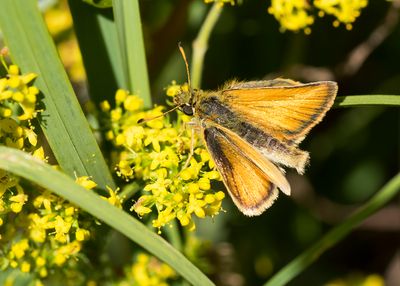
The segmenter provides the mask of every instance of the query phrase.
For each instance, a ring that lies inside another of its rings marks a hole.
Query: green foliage
[[[91,175],[103,189],[107,185],[114,188],[114,182],[102,155],[80,106],[57,53],[56,49],[34,0],[25,2],[3,0],[1,4],[2,8],[0,12],[0,24],[6,43],[12,52],[13,60],[18,63],[22,70],[36,73],[39,77],[36,82],[37,86],[44,96],[42,101],[45,108],[41,114],[41,126],[56,158],[62,169],[72,176],[76,173],[78,176]],[[42,47],[37,49],[31,47]]]
[[[70,285],[187,285],[185,280],[194,285],[222,285],[229,280],[248,284],[283,285],[299,285],[339,283],[343,285],[383,285],[383,269],[388,268],[395,249],[387,238],[368,219],[377,211],[385,208],[400,190],[400,181],[396,157],[399,127],[397,113],[400,102],[399,90],[398,45],[399,26],[395,17],[398,6],[380,1],[314,1],[272,0],[267,12],[258,1],[244,1],[237,5],[231,0],[139,2],[119,0],[68,0],[74,24],[50,37],[35,0],[0,0],[0,29],[10,52],[12,63],[6,63],[8,51],[1,51],[0,104],[0,143],[0,169],[0,268],[0,284],[54,285],[63,281]],[[199,136],[192,136],[184,126],[188,119],[180,113],[145,121],[167,110],[163,105],[153,106],[153,102],[168,102],[164,95],[173,96],[187,85],[170,84],[173,79],[184,79],[184,63],[178,56],[177,42],[193,42],[190,64],[193,88],[207,87],[214,89],[233,76],[243,79],[270,77],[272,73],[305,81],[338,80],[339,95],[325,120],[306,141],[304,149],[311,152],[311,164],[306,176],[288,175],[294,194],[291,200],[282,198],[263,216],[249,219],[239,215],[223,197],[219,175]],[[79,43],[88,82],[71,81],[73,71],[64,57],[67,74],[57,52],[72,33],[74,29]],[[87,115],[80,107],[88,96],[95,105],[85,104]],[[351,259],[366,256],[376,264]],[[357,268],[363,271],[354,279],[353,274]],[[62,13],[57,20],[68,22]],[[393,36],[380,46],[390,32]],[[114,230],[124,235],[117,239]],[[398,203],[392,205],[398,214]],[[167,87],[165,92],[155,86]],[[208,216],[214,221],[201,220]],[[191,146],[195,151],[190,159]]]

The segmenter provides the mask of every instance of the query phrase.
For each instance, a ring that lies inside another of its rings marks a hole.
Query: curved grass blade
[[[138,0],[113,0],[113,7],[114,15],[120,47],[120,50],[122,54],[122,61],[124,68],[126,80],[126,84],[125,88],[141,97],[144,101],[144,108],[150,108],[152,104],[149,83],[144,43],[140,15]]]
[[[68,176],[54,169],[50,166],[21,151],[5,147],[0,147],[0,168],[15,174],[31,181],[47,189],[64,198],[110,226],[125,235],[151,253],[168,264],[192,284],[201,286],[214,285],[205,275],[167,242],[164,239],[152,232],[144,225],[124,211],[113,206],[93,192],[89,191],[78,185]]]
[[[383,206],[399,192],[400,188],[400,173],[394,177],[376,194],[365,204],[361,208],[339,225],[335,227],[326,234],[316,243],[297,257],[271,278],[264,286],[278,286],[285,285],[314,262],[326,251],[332,247],[347,235],[364,220]]]
[[[72,176],[75,174],[79,176],[90,175],[102,189],[107,185],[114,188],[114,182],[98,146],[78,102],[45,24],[38,9],[36,0],[0,0],[0,28],[3,33],[6,43],[10,49],[14,62],[19,65],[24,72],[36,72],[39,76],[35,83],[41,91],[44,96],[43,100],[44,110],[41,114],[40,123],[52,150],[59,164],[65,172]]]

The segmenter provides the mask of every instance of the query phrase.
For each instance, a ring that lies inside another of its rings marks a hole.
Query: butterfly
[[[319,81],[305,84],[288,79],[279,78],[272,80],[242,82],[232,81],[226,84],[220,89],[216,91],[192,90],[190,82],[190,77],[188,65],[183,49],[179,47],[185,61],[188,78],[189,89],[180,91],[174,98],[174,105],[185,114],[194,118],[194,123],[200,130],[207,148],[234,203],[243,214],[249,216],[259,215],[272,205],[278,195],[280,189],[285,195],[290,195],[291,188],[284,174],[284,166],[296,169],[302,175],[309,160],[309,153],[299,149],[298,145],[315,125],[320,122],[332,105],[336,96],[338,88],[337,83],[332,81]]]

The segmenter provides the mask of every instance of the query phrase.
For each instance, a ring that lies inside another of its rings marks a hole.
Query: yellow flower
[[[18,194],[13,196],[11,196],[9,200],[12,202],[10,206],[11,210],[15,213],[17,213],[21,212],[23,206],[26,202],[28,199],[28,197],[24,192],[21,186],[17,185],[16,187],[18,192]]]
[[[166,264],[161,262],[157,259],[148,255],[143,253],[139,253],[136,258],[134,263],[129,267],[125,269],[126,275],[126,285],[135,285],[158,286],[166,286],[170,285],[170,280],[175,278],[176,274],[174,270]]]
[[[125,99],[123,105],[124,103],[124,108],[128,111],[136,111],[142,108],[143,106],[143,101],[142,99],[137,97],[137,96],[130,95]]]
[[[309,14],[310,6],[307,0],[272,0],[271,5],[268,10],[269,13],[273,15],[280,22],[282,31],[289,30],[294,31],[303,30],[307,33],[311,33],[309,27],[314,21],[314,17]]]
[[[65,9],[54,8],[50,9],[44,14],[46,23],[48,27],[50,32],[52,36],[58,35],[63,32],[72,28],[72,18],[70,14],[68,13],[66,9]]]
[[[127,91],[122,89],[118,89],[115,95],[115,99],[116,103],[118,106],[125,101],[128,96],[128,92]]]
[[[365,8],[368,4],[368,0],[328,0],[330,1],[324,0],[315,0],[314,5],[321,10],[322,13],[320,13],[321,17],[324,13],[335,16],[337,20],[333,22],[335,27],[339,26],[340,22],[346,25],[346,27],[349,31],[352,27],[352,24],[361,13],[361,9]]]
[[[100,104],[100,109],[104,112],[108,112],[111,108],[111,107],[108,101],[104,100],[106,101],[102,101]]]
[[[20,259],[20,258],[24,257],[25,253],[28,250],[29,246],[28,241],[27,239],[23,239],[18,242],[17,242],[12,245],[10,255],[14,258]]]
[[[115,191],[110,188],[111,187],[106,186],[107,189],[109,193],[109,197],[102,196],[102,198],[106,200],[111,204],[119,208],[122,208],[122,200],[117,194],[117,193],[119,189],[115,190]]]
[[[172,97],[173,97],[180,93],[181,91],[181,86],[176,83],[176,81],[172,81],[171,85],[168,86],[166,90],[166,95]]]
[[[37,95],[40,91],[34,86],[28,86],[36,77],[37,75],[33,73],[30,73],[22,75],[18,74],[20,73],[19,67],[15,65],[10,65],[8,68],[8,77],[0,79],[0,110],[4,117],[10,117],[13,113],[13,109],[8,108],[7,104],[10,102],[15,102],[20,106],[22,110],[22,115],[20,112],[17,117],[19,121],[23,121],[31,119],[37,116],[37,112],[36,107]]]
[[[375,274],[372,274],[367,276],[362,285],[363,286],[384,286],[385,284],[384,278],[379,275]]]
[[[71,222],[68,221],[59,215],[55,217],[55,223],[54,228],[56,233],[55,235],[55,239],[58,241],[62,243],[65,243],[67,240],[67,236],[72,225]]]
[[[54,252],[55,252],[54,259],[54,263],[59,266],[63,265],[67,260],[69,257],[77,253],[81,250],[81,242],[77,241],[73,241],[73,242],[67,244],[61,247],[57,248]]]
[[[40,256],[41,257],[36,258],[36,261],[35,262],[37,266],[41,267],[45,265],[46,264],[46,260],[45,258]]]
[[[22,261],[21,268],[21,272],[27,273],[30,272],[31,266],[28,262],[24,261],[23,263]]]
[[[76,179],[75,182],[83,187],[88,190],[90,190],[96,187],[98,185],[88,176],[81,176]]]
[[[33,241],[37,242],[42,243],[45,241],[46,237],[46,230],[49,226],[48,221],[49,216],[44,216],[42,217],[35,213],[36,214],[31,214],[29,215],[30,223],[29,230],[30,228],[30,237]]]
[[[77,241],[83,241],[87,239],[90,235],[90,232],[89,231],[85,229],[79,228],[75,233],[75,234]]]

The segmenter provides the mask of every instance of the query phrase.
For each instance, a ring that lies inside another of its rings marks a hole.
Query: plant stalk
[[[203,67],[204,59],[205,54],[208,48],[208,42],[212,31],[215,25],[218,20],[223,8],[223,4],[215,2],[210,10],[207,15],[197,36],[192,45],[193,49],[191,68],[192,84],[192,88],[199,89],[201,85]]]

